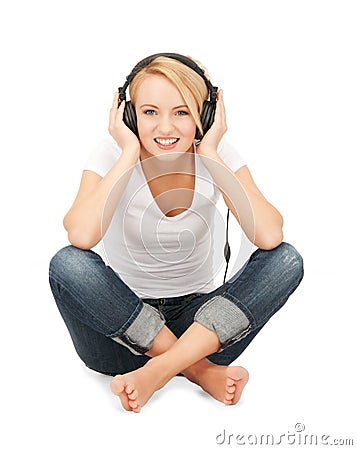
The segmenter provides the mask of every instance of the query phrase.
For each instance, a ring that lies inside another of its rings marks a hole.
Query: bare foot
[[[113,378],[110,384],[111,389],[114,394],[118,395],[124,409],[135,412],[140,412],[142,406],[144,406],[154,393],[166,384],[162,379],[157,367],[149,361],[146,365],[136,370],[123,375],[118,375]]]
[[[249,378],[249,374],[247,370],[240,366],[223,366],[212,364],[206,366],[205,370],[202,370],[200,374],[195,376],[188,376],[185,374],[191,381],[201,386],[201,388],[217,400],[222,402],[227,405],[233,405],[238,403],[244,388]]]

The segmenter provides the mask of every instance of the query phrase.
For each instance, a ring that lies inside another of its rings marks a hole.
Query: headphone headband
[[[190,68],[198,74],[204,80],[209,92],[209,98],[203,102],[202,109],[200,117],[203,133],[197,128],[195,138],[200,140],[205,133],[206,133],[213,123],[215,115],[216,104],[218,87],[213,86],[206,76],[203,69],[193,60],[185,56],[175,53],[158,53],[147,57],[136,64],[132,71],[126,78],[124,85],[118,89],[119,93],[119,103],[126,100],[126,90],[136,75],[145,67],[157,58],[161,56],[177,60]],[[131,101],[127,101],[125,107],[123,117],[124,123],[139,137],[137,125],[137,119],[135,109]]]
[[[120,98],[120,102],[126,99],[125,91],[134,78],[143,68],[147,66],[158,57],[165,57],[177,60],[190,68],[203,78],[208,89],[209,93],[209,97],[211,101],[216,101],[218,88],[212,85],[206,76],[203,69],[193,60],[183,55],[175,53],[156,53],[145,58],[136,64],[130,74],[126,77],[126,81],[123,86],[119,88]]]

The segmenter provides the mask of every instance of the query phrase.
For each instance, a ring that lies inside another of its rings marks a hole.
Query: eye
[[[146,109],[148,110],[144,110],[144,114],[147,115],[153,115],[157,113],[152,109]]]
[[[176,115],[181,116],[185,116],[190,114],[186,111],[182,110],[178,111],[177,111]]]

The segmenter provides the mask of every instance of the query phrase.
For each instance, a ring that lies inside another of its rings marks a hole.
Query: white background
[[[328,434],[335,438],[354,438],[356,444],[356,321],[355,168],[357,108],[357,6],[355,1],[210,1],[67,1],[13,0],[0,6],[1,78],[1,213],[2,259],[1,282],[1,371],[2,449],[62,449],[181,448],[208,449],[237,446],[236,441],[217,445],[215,437],[225,429],[227,434],[282,434],[294,431],[295,423],[305,423],[305,434]],[[76,193],[84,160],[95,144],[107,133],[107,119],[114,92],[137,61],[154,52],[178,52],[198,58],[209,70],[213,83],[224,89],[230,138],[245,158],[260,189],[285,217],[285,240],[296,246],[305,259],[305,279],[284,308],[276,315],[238,360],[251,374],[241,402],[235,407],[223,407],[183,379],[174,379],[148,403],[140,414],[125,413],[109,389],[110,379],[86,369],[76,355],[67,332],[54,303],[47,280],[48,263],[52,255],[68,242],[61,222]]]

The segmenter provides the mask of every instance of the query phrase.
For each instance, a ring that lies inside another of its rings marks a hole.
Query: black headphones
[[[217,94],[218,88],[212,85],[205,75],[204,70],[190,58],[176,53],[158,53],[147,57],[141,61],[135,66],[130,74],[126,77],[126,81],[123,86],[118,88],[120,101],[126,101],[126,90],[132,80],[142,69],[150,64],[155,58],[162,56],[177,60],[189,67],[202,77],[209,91],[209,99],[204,101],[200,118],[203,131],[203,135],[202,135],[197,128],[195,139],[201,139],[213,124],[215,114]],[[136,135],[138,137],[137,121],[135,109],[131,101],[126,102],[123,117],[123,121]]]

